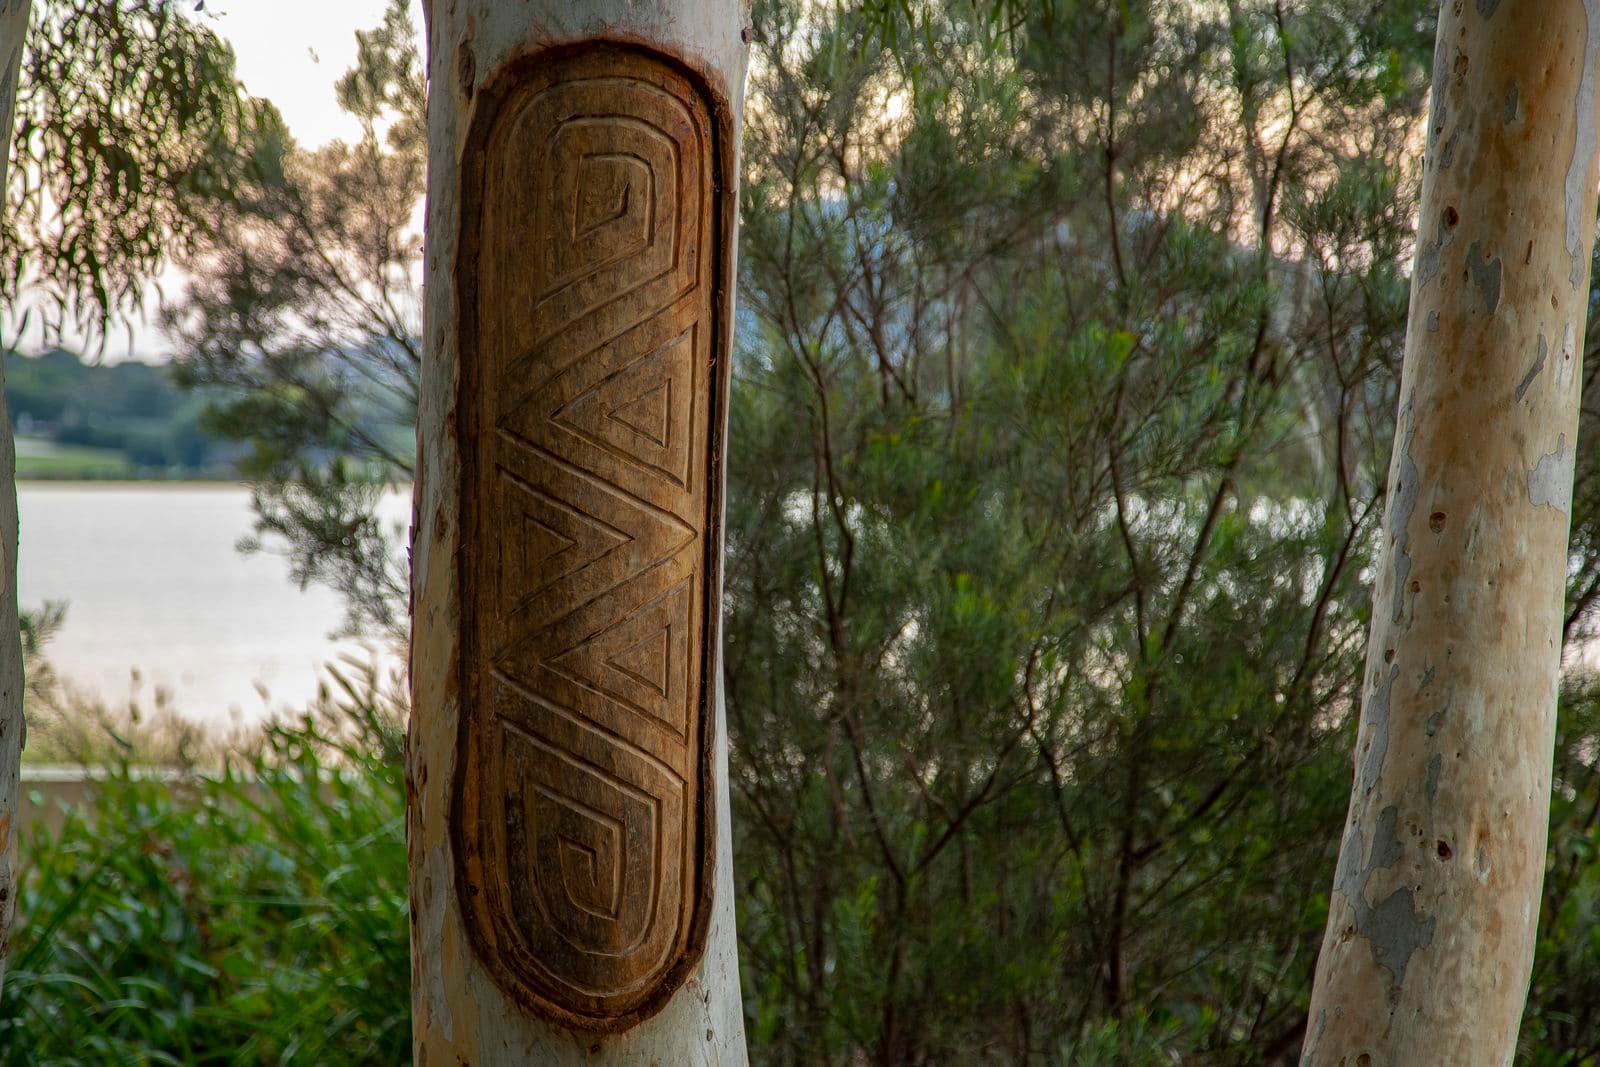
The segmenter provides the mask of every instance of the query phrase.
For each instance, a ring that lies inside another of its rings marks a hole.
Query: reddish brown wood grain
[[[452,815],[459,895],[474,948],[499,983],[530,1011],[564,1025],[615,1030],[650,1015],[682,982],[701,956],[709,916],[713,858],[710,688],[716,648],[722,408],[726,387],[727,159],[714,100],[687,70],[640,48],[594,44],[535,55],[515,64],[480,99],[469,144],[457,282],[462,302],[461,442],[462,716]]]

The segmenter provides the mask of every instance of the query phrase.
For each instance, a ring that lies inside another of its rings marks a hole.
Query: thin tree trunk
[[[24,738],[22,661],[16,584],[17,570],[18,520],[15,481],[15,449],[9,415],[5,405],[3,371],[0,366],[0,985],[5,977],[11,919],[14,913],[18,842],[17,814],[20,795],[20,756]],[[4,206],[18,70],[29,16],[29,0],[0,0],[0,210]]]
[[[429,124],[425,340],[413,533],[412,719],[408,758],[415,1054],[418,1064],[682,1065],[745,1063],[735,932],[720,638],[723,458],[733,302],[738,137],[745,55],[741,0],[430,0],[428,14]]]
[[[1596,65],[1600,44],[1600,0],[1480,0],[1442,5],[1408,328],[1381,566],[1376,587],[1352,796],[1313,993],[1302,1063],[1361,1067],[1420,1064],[1501,1065],[1511,1062],[1530,977],[1544,863],[1581,363],[1596,203]]]

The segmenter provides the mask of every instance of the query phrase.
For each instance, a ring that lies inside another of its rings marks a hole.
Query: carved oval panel
[[[634,48],[595,44],[534,57],[513,67],[481,98],[467,155],[458,282],[463,327],[458,415],[461,438],[462,727],[452,815],[460,898],[475,950],[503,987],[531,1010],[566,1025],[617,1029],[658,1009],[699,961],[708,922],[713,858],[710,685],[715,646],[722,401],[726,386],[728,184],[716,109],[710,94],[675,63]]]

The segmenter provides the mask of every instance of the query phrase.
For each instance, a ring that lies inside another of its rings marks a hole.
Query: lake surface
[[[155,705],[158,691],[169,697],[171,706],[194,720],[222,723],[259,719],[269,712],[302,706],[316,694],[323,665],[346,653],[379,660],[386,670],[404,666],[397,655],[331,636],[343,623],[343,604],[337,595],[316,585],[302,591],[289,580],[286,560],[270,553],[240,554],[235,545],[252,530],[249,489],[233,484],[23,482],[18,487],[21,524],[18,595],[25,610],[49,600],[67,601],[66,623],[46,648],[46,657],[61,677],[116,708],[134,702],[147,709]],[[409,518],[409,492],[396,492],[384,501],[383,518],[402,526]]]

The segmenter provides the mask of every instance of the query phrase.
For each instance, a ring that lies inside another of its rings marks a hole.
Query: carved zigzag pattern
[[[477,452],[471,573],[479,628],[465,763],[487,785],[467,830],[490,870],[487,942],[516,983],[565,1012],[605,1018],[643,999],[686,948],[699,896],[702,678],[706,652],[705,598],[713,322],[709,240],[709,120],[702,99],[666,69],[618,75],[579,58],[569,76],[512,96],[492,130],[484,175],[478,320],[484,367]]]

